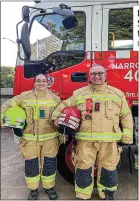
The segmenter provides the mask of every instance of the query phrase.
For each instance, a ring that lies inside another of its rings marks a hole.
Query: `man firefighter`
[[[72,96],[66,100],[60,103],[54,111],[52,115],[52,120],[55,120],[55,125],[57,125],[59,120],[60,112],[68,106],[74,106],[81,111],[82,117],[79,131],[75,134],[75,138],[77,141],[77,157],[75,177],[75,183],[76,199],[90,199],[93,189],[93,181],[92,168],[97,163],[97,186],[100,199],[108,199],[112,201],[114,193],[117,189],[118,182],[117,165],[120,159],[120,153],[123,149],[119,146],[117,146],[117,141],[121,141],[125,144],[132,144],[133,140],[133,123],[131,111],[128,105],[125,97],[123,92],[116,88],[111,86],[107,85],[106,78],[106,72],[104,67],[100,65],[95,64],[90,70],[89,75],[90,79],[88,86],[79,89],[74,91]],[[122,126],[122,130],[119,126],[120,122]],[[70,122],[75,126],[75,121],[74,123]],[[68,116],[65,114],[65,118]]]
[[[58,136],[57,132],[57,128],[53,124],[53,122],[49,119],[55,107],[60,103],[60,99],[47,88],[49,81],[46,76],[42,74],[38,74],[35,78],[34,83],[34,89],[29,91],[24,92],[17,96],[7,101],[2,105],[1,110],[2,115],[1,115],[4,126],[5,124],[7,127],[11,120],[14,123],[12,118],[16,119],[15,117],[18,112],[18,119],[16,120],[17,126],[14,130],[19,137],[22,132],[22,137],[20,141],[20,150],[21,154],[25,159],[25,178],[27,187],[30,191],[28,198],[30,200],[36,200],[37,198],[39,185],[42,180],[42,185],[49,197],[49,199],[53,199],[53,200],[57,199],[57,194],[54,188],[55,184],[56,170],[56,156],[58,152],[59,145],[57,137]],[[25,115],[23,114],[19,119],[19,107],[25,111],[26,115],[26,123],[23,131],[19,130],[20,129],[19,124]],[[12,106],[15,110],[11,113],[7,112]],[[15,109],[15,107],[18,107],[18,110]],[[9,116],[6,115],[9,114]]]

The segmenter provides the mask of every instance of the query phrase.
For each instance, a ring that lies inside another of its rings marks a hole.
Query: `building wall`
[[[0,104],[1,106],[4,102],[13,97],[13,88],[1,88],[0,91],[1,89],[0,95],[0,97],[1,101],[0,99]]]

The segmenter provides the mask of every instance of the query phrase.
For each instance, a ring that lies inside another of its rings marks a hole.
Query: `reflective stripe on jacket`
[[[58,136],[58,133],[56,132],[52,133],[40,134],[37,136],[38,135],[26,134],[24,132],[23,137],[23,139],[33,141],[43,141],[47,140],[52,139]]]

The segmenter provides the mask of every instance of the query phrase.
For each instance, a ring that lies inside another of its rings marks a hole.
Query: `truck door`
[[[139,72],[138,68],[139,66],[138,53],[137,51],[133,51],[133,6],[137,5],[137,3],[130,3],[126,2],[126,3],[117,4],[103,5],[103,12],[102,16],[103,20],[102,27],[102,54],[101,56],[102,64],[106,67],[107,71],[107,79],[109,84],[114,86],[122,90],[125,94],[128,100],[137,100],[137,95],[138,97],[137,90],[138,83],[139,77]]]
[[[32,73],[31,66],[39,72],[43,70],[43,72],[49,74],[52,78],[54,83],[51,87],[51,90],[61,97],[63,99],[67,98],[72,95],[73,90],[81,87],[87,85],[87,78],[86,74],[91,65],[91,61],[87,53],[91,51],[91,43],[92,45],[91,37],[92,29],[91,31],[92,23],[91,17],[92,13],[92,6],[84,6],[82,2],[82,6],[71,6],[71,10],[75,11],[75,15],[78,21],[75,27],[72,28],[68,27],[64,28],[64,24],[66,24],[64,16],[61,16],[51,12],[51,10],[46,12],[46,14],[41,14],[37,15],[33,13],[34,15],[31,26],[30,40],[31,42],[31,60],[36,60],[36,67],[31,64],[28,68],[29,62],[27,65],[26,71],[30,70]],[[70,21],[67,26],[71,23]]]

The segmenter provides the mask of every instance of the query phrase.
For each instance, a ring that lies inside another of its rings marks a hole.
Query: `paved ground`
[[[26,188],[24,178],[24,161],[20,156],[19,152],[18,147],[13,141],[12,133],[6,129],[2,129],[1,134],[1,199],[8,200],[12,199],[17,200],[26,200],[27,197],[29,192]],[[138,186],[138,175],[136,170],[132,175],[130,175],[127,160],[123,159],[122,165],[121,169],[119,173],[119,183],[118,190],[115,194],[115,199],[120,200],[137,200],[138,195],[137,188],[138,190],[137,184]],[[57,173],[56,184],[56,189],[58,193],[60,201],[61,200],[74,200],[75,198],[74,187],[68,183],[58,174]],[[41,188],[40,188],[39,192],[39,196],[38,199],[43,200],[48,200],[48,198]],[[92,196],[92,200],[98,200],[98,198],[96,190],[95,191]]]

